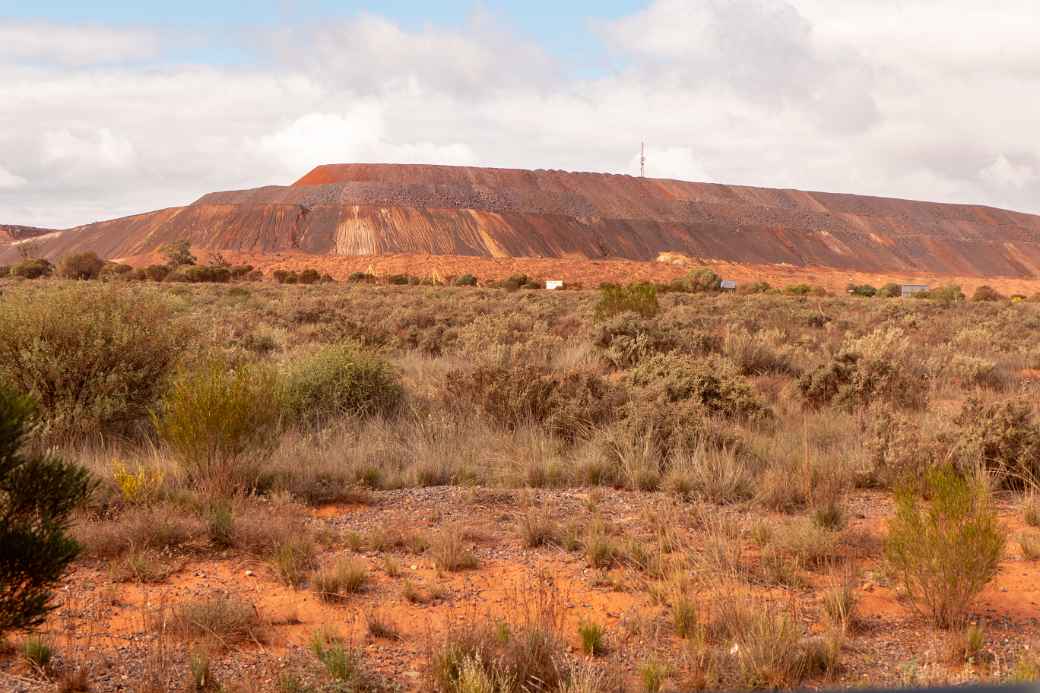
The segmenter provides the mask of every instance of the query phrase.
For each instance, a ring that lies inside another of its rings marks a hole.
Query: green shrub
[[[774,288],[767,282],[759,281],[746,284],[742,284],[738,286],[737,293],[743,295],[763,294],[772,292]]]
[[[925,291],[913,294],[913,298],[920,299],[930,299],[949,304],[950,303],[964,301],[965,297],[959,285],[950,284],[941,286]]]
[[[649,284],[634,284],[626,287],[604,286],[600,292],[600,298],[595,308],[595,318],[599,320],[625,312],[632,312],[644,317],[653,317],[660,312],[656,287]]]
[[[162,282],[167,278],[171,271],[170,267],[166,265],[150,265],[144,269],[144,273],[149,280],[157,282]]]
[[[95,279],[100,275],[105,263],[93,252],[85,252],[65,256],[58,264],[58,275],[66,279],[87,280]]]
[[[300,272],[298,276],[298,284],[310,285],[318,283],[322,280],[322,275],[316,269],[309,268]]]
[[[258,477],[260,465],[272,451],[277,441],[282,406],[276,373],[270,367],[251,365],[231,369],[218,358],[180,372],[163,400],[159,412],[153,417],[157,431],[183,465],[191,483],[207,491],[222,494],[251,490]]]
[[[172,281],[180,281],[194,283],[225,283],[231,280],[231,272],[229,268],[224,266],[210,265],[203,266],[185,265],[179,267],[167,276],[165,280]]]
[[[235,280],[246,280],[255,270],[253,265],[246,264],[242,265],[234,265],[229,268],[231,278]]]
[[[53,272],[53,266],[48,260],[40,258],[23,260],[12,267],[10,271],[12,276],[21,277],[27,279],[36,279],[44,277],[49,277]]]
[[[0,638],[6,631],[39,625],[52,607],[51,590],[59,581],[66,568],[79,552],[79,545],[67,535],[70,514],[89,494],[91,487],[87,472],[80,467],[49,457],[26,454],[22,448],[27,427],[32,417],[34,406],[31,401],[0,387]]]
[[[856,285],[854,284],[848,284],[847,291],[850,295],[862,297],[873,297],[879,292],[874,286],[867,284]]]
[[[625,398],[623,392],[596,374],[578,370],[562,372],[539,366],[491,366],[449,373],[447,380],[447,398],[457,406],[473,405],[495,422],[508,428],[517,428],[529,423],[541,424],[554,433],[570,441],[585,435],[595,426],[612,421]]]
[[[790,285],[784,288],[784,293],[791,295],[803,296],[812,294],[814,290],[812,286],[807,284],[800,284]]]
[[[912,490],[904,490],[898,495],[896,515],[890,523],[885,545],[886,558],[914,603],[931,616],[937,626],[945,629],[963,626],[973,599],[996,574],[1004,551],[1006,537],[992,504],[989,491],[984,482],[965,479],[950,468],[937,468],[928,472],[927,483],[930,500],[925,508]]]
[[[11,272],[11,267],[7,265],[0,265],[0,278],[4,278],[10,276]]]
[[[876,296],[883,298],[897,298],[902,296],[902,286],[896,283],[887,283],[878,289]]]
[[[985,403],[977,399],[969,399],[955,421],[960,427],[960,433],[955,444],[955,454],[962,467],[968,469],[980,463],[997,478],[1004,487],[1019,489],[1035,486],[1040,480],[1040,421],[1037,421],[1033,407],[1030,402],[1013,400],[991,403]]]
[[[111,285],[78,284],[7,292],[0,304],[0,378],[39,401],[42,418],[38,435],[48,442],[61,442],[88,436],[130,434],[159,397],[190,332],[175,317],[171,302],[160,293],[143,288]]]
[[[159,248],[159,252],[166,258],[166,263],[168,267],[173,268],[195,265],[197,261],[196,257],[191,253],[190,241],[186,239],[174,241],[165,244]]]
[[[706,292],[716,292],[721,291],[721,277],[709,268],[699,268],[690,272],[685,279],[685,283],[687,290],[697,293]]]
[[[742,375],[760,375],[770,373],[788,375],[797,373],[790,349],[787,345],[789,341],[785,334],[779,330],[760,330],[753,333],[745,330],[731,330],[726,333],[723,343],[723,352],[737,367]]]
[[[730,418],[757,419],[770,417],[770,412],[747,380],[741,376],[729,362],[718,358],[695,359],[674,354],[662,354],[650,358],[633,370],[630,377],[632,383],[649,389],[661,399],[670,402],[690,401],[700,406],[706,413]]]
[[[672,351],[680,347],[675,335],[661,328],[656,322],[641,319],[627,312],[604,321],[598,325],[598,330],[593,343],[598,347],[605,350],[605,356],[617,368],[628,368],[636,365],[654,354]]]
[[[105,261],[98,276],[102,280],[123,279],[133,279],[135,270],[132,266],[121,263],[109,261]]]
[[[292,419],[307,425],[320,425],[336,417],[349,415],[363,417],[377,415],[386,416],[395,413],[403,400],[403,389],[389,364],[351,344],[341,344],[323,348],[307,356],[295,359],[286,372],[284,385],[287,410]]]
[[[376,277],[372,274],[364,272],[353,272],[348,277],[347,281],[351,283],[375,283]]]
[[[1005,299],[1005,297],[988,285],[981,285],[976,288],[971,300],[974,302],[988,302],[1001,301]]]
[[[470,274],[466,274],[456,278],[454,281],[454,286],[477,286],[477,279],[474,275]]]
[[[272,272],[272,276],[278,284],[297,284],[299,280],[299,277],[296,272],[282,269],[279,269]]]
[[[897,328],[881,328],[862,338],[847,340],[842,349],[828,363],[805,375],[798,381],[803,397],[810,406],[818,407],[829,404],[851,409],[866,407],[877,401],[883,401],[908,409],[923,407],[927,399],[929,386],[925,369],[912,352],[909,339]]]

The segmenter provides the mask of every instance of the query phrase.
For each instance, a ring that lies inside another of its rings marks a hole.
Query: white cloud
[[[77,170],[100,171],[125,170],[133,166],[136,157],[133,145],[125,138],[114,133],[108,127],[95,130],[86,130],[75,132],[68,129],[49,131],[43,133],[41,145],[41,159],[44,164],[67,169],[72,168]]]
[[[705,182],[711,179],[691,147],[648,147],[647,152],[646,176],[653,178],[666,178],[679,180]],[[639,155],[635,155],[630,159],[629,168],[634,171],[639,171]]]
[[[257,152],[281,166],[287,176],[298,175],[323,162],[353,162],[420,163],[466,165],[475,163],[476,158],[468,146],[460,143],[438,145],[430,142],[396,143],[386,140],[386,126],[381,108],[374,101],[357,105],[344,114],[312,113],[299,118],[284,128],[260,138],[256,145]]]
[[[970,0],[842,0],[657,0],[629,17],[599,25],[599,34],[613,48],[615,70],[591,77],[570,75],[539,46],[480,13],[461,26],[408,29],[376,15],[280,29],[253,28],[254,48],[262,53],[253,66],[133,64],[154,49],[118,32],[111,51],[105,54],[102,27],[36,24],[0,46],[0,222],[62,226],[189,202],[208,191],[292,182],[317,164],[355,161],[424,162],[637,173],[639,141],[648,142],[650,176],[992,204],[1040,212],[1040,142],[1035,136],[1040,100],[1031,99],[1040,69],[1040,45],[1028,30],[1040,17],[1033,0],[998,0],[986,6]],[[82,47],[43,60],[45,33]],[[0,38],[10,35],[12,23],[0,23]]]
[[[158,54],[159,42],[157,33],[148,29],[126,29],[95,25],[67,25],[44,22],[0,21],[0,61],[23,61],[53,63],[69,66],[89,65],[150,58]]]
[[[1010,187],[1021,189],[1028,184],[1037,180],[1038,176],[1036,169],[1031,165],[1024,163],[1019,164],[1011,161],[1006,156],[1002,155],[980,171],[980,177],[989,184],[1001,187]]]
[[[27,180],[11,172],[2,166],[0,166],[0,189],[11,189],[23,186],[27,183]]]

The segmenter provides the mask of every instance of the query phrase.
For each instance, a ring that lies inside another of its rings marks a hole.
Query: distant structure
[[[561,280],[547,280],[545,283],[545,288],[548,290],[558,290],[564,288],[564,282]]]
[[[640,177],[645,179],[645,166],[646,162],[645,147],[645,141],[641,145],[640,168]]]
[[[922,292],[926,292],[930,289],[927,285],[909,284],[903,284],[901,287],[901,297],[909,297]]]
[[[736,290],[737,284],[735,280],[727,280],[723,279],[720,284],[720,288],[725,291],[732,291]]]

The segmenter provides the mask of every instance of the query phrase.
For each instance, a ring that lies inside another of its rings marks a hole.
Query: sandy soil
[[[94,691],[133,690],[163,662],[175,681],[184,681],[187,658],[194,644],[159,635],[158,623],[180,603],[219,593],[249,601],[267,625],[264,641],[225,648],[210,642],[214,674],[220,681],[240,683],[253,690],[273,690],[281,672],[294,671],[321,680],[306,644],[317,629],[330,628],[363,649],[369,666],[407,691],[425,690],[424,669],[430,651],[450,626],[498,618],[515,619],[532,600],[532,586],[551,583],[562,613],[563,634],[574,657],[581,657],[576,628],[585,619],[606,625],[611,651],[604,661],[635,686],[637,664],[655,653],[679,662],[686,646],[670,626],[666,605],[654,597],[651,578],[628,566],[604,571],[590,568],[585,556],[556,547],[524,548],[516,522],[530,507],[549,508],[557,519],[608,518],[624,536],[647,536],[663,512],[676,513],[669,521],[690,525],[692,516],[663,495],[610,491],[496,491],[455,487],[378,492],[370,506],[329,506],[311,512],[314,525],[338,539],[321,558],[352,554],[345,537],[390,527],[432,533],[447,527],[459,527],[481,562],[478,569],[454,573],[438,572],[429,555],[361,549],[354,557],[368,564],[371,578],[368,588],[339,605],[322,602],[313,591],[285,586],[269,563],[239,552],[190,552],[178,557],[180,569],[159,585],[115,582],[107,565],[80,562],[60,589],[62,605],[43,630],[59,652],[59,664],[85,667]],[[1040,633],[1040,562],[1024,560],[1013,538],[998,576],[984,591],[974,615],[986,631],[985,655],[967,665],[950,660],[951,634],[936,630],[901,597],[880,562],[880,544],[891,503],[887,496],[862,491],[849,499],[850,518],[841,550],[857,568],[858,619],[843,648],[841,670],[835,678],[809,681],[810,687],[952,682],[1001,677]],[[834,573],[823,570],[808,573],[805,588],[756,590],[790,604],[808,633],[823,632],[819,599]],[[6,690],[51,690],[53,685],[44,673],[28,670],[10,653],[0,660],[0,685]],[[691,576],[699,586],[696,598],[703,605],[729,589],[712,576]],[[378,639],[367,632],[367,620],[374,616],[397,626],[400,640]],[[1025,528],[1010,507],[1001,512],[1012,538]],[[401,593],[407,582],[431,598],[427,603],[411,603]],[[666,690],[676,690],[678,675]]]

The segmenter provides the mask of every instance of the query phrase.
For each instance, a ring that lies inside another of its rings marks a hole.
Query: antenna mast
[[[641,145],[640,168],[640,177],[645,178],[645,166],[646,162],[645,145],[644,141]]]

